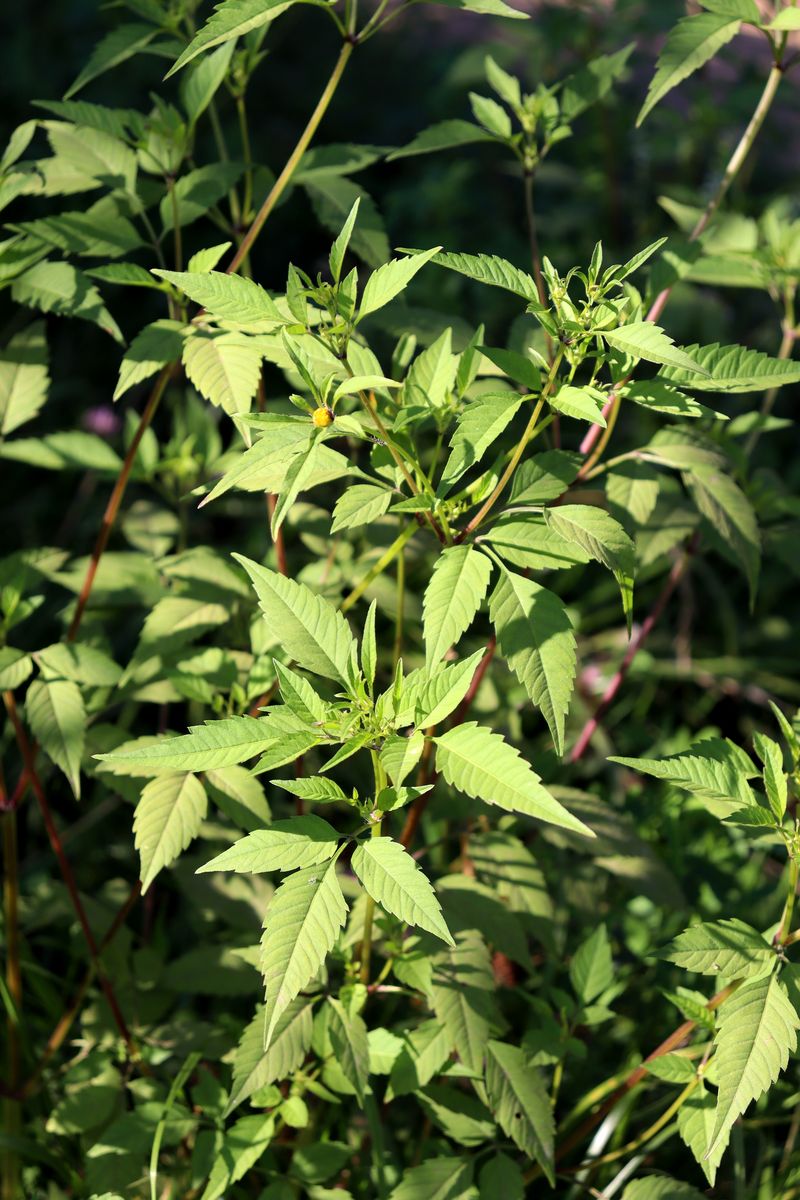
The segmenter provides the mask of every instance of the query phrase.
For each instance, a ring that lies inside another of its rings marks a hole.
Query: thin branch
[[[38,801],[53,852],[56,856],[66,886],[81,927],[102,988],[121,1036],[125,1042],[130,1056],[134,1058],[138,1057],[138,1051],[126,1023],[112,986],[106,974],[99,956],[99,950],[93,933],[68,859],[63,848],[46,795],[34,762],[32,748],[18,713],[13,693],[5,690],[3,699],[31,785]]]
[[[574,763],[580,760],[586,752],[601,721],[616,697],[637,654],[660,618],[673,592],[688,568],[691,551],[687,548],[673,566],[653,607],[634,638],[630,642],[622,662],[609,683],[592,717],[586,722],[570,755],[570,761]]]

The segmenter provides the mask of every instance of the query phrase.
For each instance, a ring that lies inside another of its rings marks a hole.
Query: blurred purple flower
[[[110,405],[98,405],[86,410],[82,417],[82,425],[84,429],[102,438],[109,439],[117,434],[121,428],[121,419],[115,410]]]

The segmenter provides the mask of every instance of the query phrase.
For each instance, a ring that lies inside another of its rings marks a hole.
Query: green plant
[[[0,205],[14,205],[0,264],[16,313],[0,366],[0,458],[112,484],[89,558],[43,544],[0,561],[0,684],[8,717],[0,789],[4,831],[7,1043],[3,1196],[389,1197],[399,1200],[533,1194],[692,1197],[721,1170],[743,1196],[744,1138],[759,1138],[759,1196],[795,1194],[800,1102],[782,1073],[797,1050],[800,1004],[794,911],[800,856],[795,810],[800,774],[800,723],[786,715],[788,694],[750,729],[753,754],[704,720],[639,729],[615,755],[602,728],[671,598],[705,562],[717,562],[743,613],[756,613],[763,548],[779,562],[796,530],[797,494],[755,468],[762,435],[787,427],[772,411],[779,388],[800,381],[794,350],[800,228],[786,199],[772,200],[758,219],[723,206],[788,71],[800,10],[790,4],[765,18],[751,0],[707,0],[668,35],[641,117],[748,25],[766,38],[774,61],[754,110],[706,204],[663,200],[679,229],[610,264],[601,243],[568,270],[541,253],[534,202],[540,169],[584,113],[605,102],[631,62],[630,45],[529,94],[516,76],[487,56],[489,95],[470,96],[476,124],[448,118],[400,148],[312,143],[351,59],[412,3],[359,10],[311,0],[334,24],[341,50],[308,122],[276,177],[254,157],[253,89],[276,18],[299,3],[225,0],[209,15],[190,0],[128,0],[134,17],[101,41],[67,96],[13,132],[1,164]],[[492,144],[519,176],[531,270],[493,253],[389,248],[373,199],[350,178],[368,165],[474,144]],[[122,346],[115,401],[147,382],[150,393],[137,419],[129,409],[122,457],[100,435],[77,428],[20,437],[49,399],[46,325],[25,310],[91,322]],[[691,284],[763,291],[780,312],[777,356],[742,344],[678,344],[659,323],[669,299]],[[76,800],[134,804],[133,831],[109,854],[102,903],[87,891],[52,799],[66,782]],[[262,228],[304,189],[334,240],[325,262],[284,263],[285,281],[255,277]],[[174,61],[148,113],[74,98],[85,86],[142,53]],[[64,883],[27,896],[19,878],[17,819],[30,790]],[[35,967],[50,909],[59,922],[73,912],[85,945],[66,954],[67,1004],[48,1037],[56,974]],[[433,329],[407,296],[469,281],[482,319],[460,336],[461,313],[442,312]],[[595,704],[574,687],[598,615],[614,632],[614,665]],[[151,319],[126,340],[103,296],[144,296]],[[525,16],[497,0],[445,0],[449,7],[500,18]],[[684,1020],[659,1046],[637,1019],[645,1002],[667,1030],[674,1007]],[[22,219],[25,204],[86,193],[100,199]],[[681,853],[693,838],[710,860],[703,895]],[[685,971],[723,980],[712,998],[683,984]],[[235,119],[241,162],[228,149],[222,99]],[[785,1142],[762,1140],[784,1107],[790,1110]],[[140,941],[124,928],[141,895],[146,912]],[[140,871],[127,897],[118,885],[135,847]],[[24,157],[44,136],[52,155]],[[738,415],[716,409],[755,395]],[[120,525],[130,550],[108,549]],[[669,836],[671,866],[656,852]]]

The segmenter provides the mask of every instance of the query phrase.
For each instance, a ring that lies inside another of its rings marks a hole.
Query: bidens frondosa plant
[[[758,613],[763,547],[784,564],[798,513],[791,483],[752,468],[763,437],[790,424],[772,414],[779,387],[800,381],[793,359],[800,233],[790,202],[776,197],[757,219],[726,202],[795,56],[796,6],[765,13],[751,0],[707,0],[668,34],[640,118],[740,32],[755,27],[775,60],[704,206],[664,199],[678,230],[610,263],[600,240],[581,265],[555,267],[536,199],[544,164],[614,92],[632,63],[630,44],[534,90],[490,55],[483,66],[490,95],[470,94],[473,122],[450,116],[399,148],[311,143],[353,55],[410,5],[319,4],[341,38],[341,52],[307,125],[277,176],[261,165],[246,102],[284,2],[225,0],[208,14],[192,3],[129,2],[137,20],[110,32],[66,96],[14,132],[2,161],[0,203],[14,206],[0,265],[19,313],[0,362],[0,456],[33,468],[91,472],[112,486],[90,557],[52,546],[17,551],[0,562],[0,679],[8,718],[0,789],[4,828],[7,1034],[2,1196],[432,1200],[586,1194],[640,1200],[710,1194],[789,1197],[798,1190],[800,1106],[789,1066],[800,1025],[800,966],[794,961],[800,723],[786,712],[798,689],[774,667],[735,695],[761,706],[734,740],[697,705],[650,720],[629,693],[680,681],[646,645],[675,595],[684,597],[678,665],[703,694],[738,674],[723,590],[741,588],[742,613]],[[515,174],[530,263],[440,246],[392,253],[374,199],[350,177],[368,166],[476,145]],[[150,393],[127,427],[122,457],[95,431],[36,432],[50,384],[45,324],[26,310],[88,320],[124,345],[114,399]],[[676,344],[662,316],[674,292],[710,285],[761,291],[778,310],[776,356],[741,344]],[[257,240],[277,206],[301,188],[334,240],[326,260],[289,265],[285,288],[258,274]],[[144,113],[73,98],[135,55],[171,56],[179,80]],[[67,788],[108,822],[126,801],[135,814],[85,861],[70,848]],[[693,572],[715,581],[721,622],[699,675],[690,674]],[[19,868],[19,818],[30,810],[25,839],[46,836],[65,887],[42,875],[28,895]],[[126,341],[103,296],[108,291],[147,298],[153,318]],[[473,296],[479,323],[413,304],[423,283],[429,298]],[[526,16],[497,0],[446,0],[486,21]],[[73,919],[81,945],[54,946],[48,925]],[[241,162],[228,150],[226,106],[236,118]],[[86,193],[94,202],[55,210],[48,200]]]

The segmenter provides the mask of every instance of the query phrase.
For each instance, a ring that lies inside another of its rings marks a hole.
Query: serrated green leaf
[[[783,753],[779,745],[772,739],[756,731],[753,738],[755,750],[764,765],[763,776],[766,795],[773,815],[777,822],[782,822],[785,814],[788,800],[788,785],[783,763]]]
[[[363,1109],[369,1077],[369,1048],[366,1025],[360,1015],[348,1013],[339,1000],[328,996],[328,1003],[330,1010],[327,1028],[338,1065],[347,1080],[354,1089],[357,1098]]]
[[[397,787],[401,787],[407,777],[414,769],[420,760],[424,746],[424,734],[419,730],[415,730],[409,737],[393,736],[387,738],[379,756],[382,765],[393,784]]]
[[[268,1050],[264,1052],[264,1006],[259,1007],[253,1019],[244,1030],[234,1055],[232,1068],[233,1074],[230,1098],[226,1110],[226,1115],[260,1089],[270,1084],[290,1077],[301,1064],[310,1047],[312,1035],[312,1008],[305,998],[298,997],[286,1009],[277,1024],[272,1042]]]
[[[323,819],[313,814],[306,814],[274,822],[268,829],[255,830],[197,870],[197,874],[214,871],[233,871],[237,873],[254,873],[278,871],[289,871],[316,865],[327,861],[333,856],[339,841],[339,834]]]
[[[46,754],[65,774],[76,797],[80,798],[80,767],[85,741],[87,715],[79,688],[73,681],[61,679],[53,680],[37,679],[29,686],[26,698],[26,711],[32,732]]]
[[[217,1200],[229,1194],[232,1186],[247,1174],[264,1153],[271,1142],[275,1129],[275,1119],[273,1115],[261,1113],[240,1118],[225,1134],[222,1149],[214,1161],[208,1181],[200,1200]]]
[[[533,277],[516,267],[505,259],[494,255],[480,254],[476,255],[452,252],[442,252],[435,255],[433,262],[437,265],[447,268],[478,282],[503,289],[519,296],[530,302],[538,303],[538,291]]]
[[[394,259],[375,270],[369,278],[362,294],[357,321],[385,306],[405,289],[419,270],[438,253],[440,248],[436,247],[432,249],[400,259]]]
[[[45,261],[37,263],[17,277],[12,284],[12,299],[16,302],[43,312],[81,319],[97,325],[117,341],[123,342],[122,334],[115,320],[103,303],[101,295],[82,272],[67,262]]]
[[[261,784],[244,768],[238,765],[231,765],[226,767],[210,770],[205,773],[205,782],[210,796],[222,811],[239,827],[249,832],[263,827],[271,822],[271,813]]]
[[[437,559],[423,600],[423,631],[428,667],[438,662],[451,647],[456,644],[473,620],[488,589],[492,568],[490,560],[470,545],[447,547]]]
[[[622,326],[612,331],[602,331],[602,337],[611,346],[626,355],[635,358],[685,371],[692,371],[701,376],[708,373],[702,366],[685,351],[675,346],[672,338],[662,329],[647,320]]]
[[[605,428],[606,423],[602,410],[606,396],[599,389],[592,387],[579,387],[571,385],[564,385],[555,394],[548,397],[548,404],[555,410],[573,418],[587,421]]]
[[[358,844],[352,856],[352,868],[367,892],[379,906],[408,925],[425,929],[450,944],[454,944],[441,912],[441,907],[431,884],[412,858],[399,843],[387,837],[375,837]]]
[[[352,803],[350,799],[337,783],[324,777],[317,777],[288,780],[271,779],[272,784],[302,799],[315,803]]]
[[[229,322],[266,331],[288,323],[288,319],[280,312],[275,303],[266,291],[252,280],[236,275],[217,271],[183,272],[153,269],[154,274],[170,283],[213,316]]]
[[[214,52],[207,55],[199,62],[195,62],[190,70],[181,78],[180,89],[181,103],[193,127],[201,115],[207,109],[226,77],[234,49],[234,42],[221,44]],[[195,269],[189,262],[189,270]]]
[[[694,467],[685,474],[685,480],[701,514],[707,519],[724,544],[740,563],[748,582],[751,604],[754,600],[759,578],[761,558],[761,542],[756,515],[748,498],[730,476],[713,468]]]
[[[240,555],[234,555],[250,577],[269,628],[280,631],[281,644],[286,653],[306,670],[348,684],[352,667],[357,658],[355,641],[343,615],[321,596],[316,595],[306,586],[276,573]]]
[[[356,484],[349,487],[338,499],[333,511],[331,529],[331,534],[343,529],[357,527],[375,522],[388,510],[393,498],[393,493],[387,489],[369,484]]]
[[[658,1174],[639,1179],[628,1185],[623,1193],[622,1200],[703,1200],[704,1194],[688,1184],[676,1180],[668,1176]]]
[[[714,391],[728,394],[765,391],[800,381],[800,362],[775,358],[761,352],[736,345],[725,346],[715,343],[707,345],[691,345],[683,348],[683,352],[694,364],[681,369],[670,367],[660,374],[669,382],[698,391]]]
[[[474,123],[458,119],[452,119],[437,123],[420,132],[405,146],[392,151],[387,157],[387,161],[445,150],[471,144],[496,140],[492,135]]]
[[[227,162],[216,162],[197,168],[178,178],[168,193],[162,199],[158,210],[164,235],[174,230],[176,215],[179,227],[188,226],[207,213],[209,209],[221,201],[240,178],[244,168],[242,164]]]
[[[741,22],[728,14],[702,13],[681,19],[672,29],[660,54],[655,74],[650,84],[647,96],[637,118],[637,125],[641,124],[652,109],[668,92],[699,69],[739,33]]]
[[[589,1004],[596,999],[612,985],[614,977],[613,961],[606,926],[601,923],[595,930],[577,949],[570,964],[570,978],[576,994],[584,1005]]]
[[[480,462],[487,449],[505,429],[523,402],[523,396],[513,392],[494,394],[483,394],[467,404],[459,415],[456,428],[450,440],[451,451],[439,481],[438,490],[441,495],[445,495],[466,471]]]
[[[677,1114],[678,1133],[704,1173],[711,1187],[715,1184],[717,1171],[728,1141],[721,1141],[712,1155],[708,1156],[708,1148],[713,1132],[715,1117],[715,1098],[702,1083],[684,1100]]]
[[[419,729],[427,729],[439,724],[454,711],[467,694],[476,670],[486,651],[480,649],[463,661],[445,666],[434,672],[420,690],[417,700],[417,708],[415,723]]]
[[[134,818],[135,845],[141,859],[140,874],[143,893],[147,890],[159,872],[174,861],[196,836],[207,811],[207,797],[201,782],[192,774],[172,774],[151,780],[143,789]]]
[[[439,952],[435,959],[432,989],[432,1007],[447,1036],[450,1049],[456,1051],[460,1060],[469,1071],[480,1075],[486,1048],[491,1032],[495,1030],[500,1020],[494,994],[495,988],[489,951],[478,932],[468,931],[458,936],[455,946]]]
[[[316,976],[345,921],[347,908],[336,874],[336,859],[325,868],[309,867],[289,876],[275,892],[266,915],[262,940],[261,966],[266,986],[264,1049],[269,1049],[281,1016],[293,999]]]
[[[132,57],[145,47],[157,36],[158,30],[151,25],[132,22],[118,26],[101,39],[94,48],[86,65],[64,95],[64,99],[68,100],[88,83]]]
[[[121,362],[119,378],[112,399],[117,400],[131,387],[153,376],[165,365],[180,360],[184,348],[185,334],[183,327],[176,321],[161,319],[147,326],[139,332],[127,349]]]
[[[270,748],[281,736],[266,719],[242,716],[223,719],[190,728],[189,734],[162,738],[151,745],[129,750],[123,749],[95,756],[100,760],[112,763],[115,767],[134,768],[134,773],[144,774],[182,771],[202,771],[216,769],[243,762]]]
[[[662,957],[689,971],[728,977],[745,977],[762,973],[769,964],[775,962],[776,951],[758,931],[739,919],[733,918],[694,925],[679,934],[662,953]]]
[[[553,593],[527,578],[504,568],[489,602],[490,617],[496,630],[498,649],[525,688],[531,700],[542,712],[548,724],[557,752],[563,753],[564,721],[572,693],[576,671],[576,643],[571,623],[562,601]]]
[[[23,683],[29,677],[33,670],[33,659],[23,651],[9,646],[0,647],[0,691],[13,691]]]
[[[5,436],[36,416],[44,405],[47,398],[49,383],[48,363],[49,359],[44,322],[37,321],[12,337],[6,347],[0,353],[0,436]]]
[[[547,524],[567,540],[576,544],[611,571],[619,584],[623,607],[630,631],[632,612],[634,577],[636,558],[634,543],[620,524],[604,510],[588,505],[563,505],[546,509],[544,514]]]
[[[473,1168],[471,1163],[455,1157],[437,1157],[428,1159],[419,1165],[408,1168],[403,1174],[402,1178],[389,1195],[389,1200],[478,1200],[478,1193],[472,1185]],[[441,4],[446,0],[438,0]]]
[[[185,66],[203,52],[263,27],[289,8],[297,0],[223,0],[215,6],[214,11],[173,65],[167,74],[168,78]]]
[[[711,811],[727,815],[735,809],[757,804],[756,797],[746,780],[756,774],[755,769],[743,753],[725,739],[703,739],[693,744],[687,751],[660,759],[644,759],[612,757],[608,761],[617,762],[634,770],[672,783],[710,802]]]
[[[591,830],[566,810],[542,785],[539,777],[517,751],[498,734],[473,722],[460,725],[433,739],[436,746],[436,766],[447,782],[467,795],[511,812],[520,813],[593,837]]]
[[[541,1166],[550,1184],[554,1187],[554,1120],[548,1094],[537,1069],[530,1066],[523,1051],[517,1047],[496,1041],[488,1041],[486,1060],[486,1086],[493,1114],[500,1125],[522,1151]]]
[[[743,984],[721,1007],[713,1061],[718,1087],[714,1129],[707,1152],[710,1156],[719,1145],[727,1141],[732,1125],[751,1103],[766,1091],[788,1064],[790,1054],[796,1050],[800,1019],[777,976],[773,975]]]

